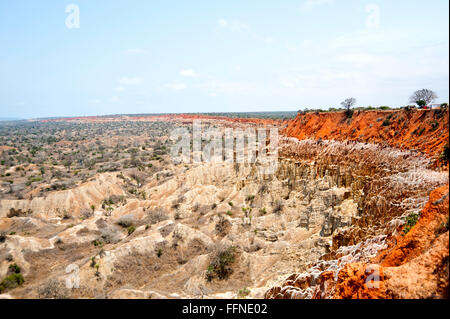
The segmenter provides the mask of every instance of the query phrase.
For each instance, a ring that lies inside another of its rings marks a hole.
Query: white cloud
[[[315,7],[327,4],[333,3],[335,1],[333,0],[306,0],[300,8],[302,12],[309,12]]]
[[[137,77],[123,77],[117,81],[119,82],[117,83],[124,85],[139,85],[143,82],[141,78]]]
[[[219,26],[224,27],[228,26],[228,24],[227,20],[223,19],[220,19],[217,21]]]
[[[116,87],[115,90],[116,92],[120,92],[119,93],[124,91],[126,89],[124,87],[120,86],[118,87]]]
[[[186,77],[195,77],[197,76],[196,72],[192,69],[183,69],[180,71],[180,75]]]
[[[179,83],[173,82],[175,83],[169,83],[165,85],[166,88],[177,91],[183,90],[187,88],[187,86],[183,83]]]

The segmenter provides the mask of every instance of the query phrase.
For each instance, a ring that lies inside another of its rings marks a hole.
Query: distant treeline
[[[301,109],[297,112],[300,113],[319,112],[336,112],[345,111],[345,109],[341,108],[336,108],[332,107],[328,109],[308,109],[310,108]],[[351,108],[356,111],[373,110],[386,110],[401,109],[399,108],[395,108],[387,106],[382,106],[376,107],[369,106],[365,107],[357,107]]]
[[[248,118],[271,119],[281,119],[281,120],[293,118],[299,113],[320,112],[334,112],[345,111],[341,108],[330,107],[329,109],[323,109],[303,108],[296,111],[283,111],[261,112],[200,112],[196,113],[192,112],[180,113],[150,113],[128,114],[117,114],[93,116],[80,116],[81,118],[85,117],[106,118],[113,118],[126,116],[129,117],[136,117],[159,116],[183,114],[195,115],[212,116],[235,118]],[[369,106],[365,107],[354,107],[353,110],[382,110],[397,109],[389,106],[382,106],[376,107]],[[67,117],[53,117],[39,118],[39,120],[52,120],[64,118],[78,118],[76,117],[69,116]]]

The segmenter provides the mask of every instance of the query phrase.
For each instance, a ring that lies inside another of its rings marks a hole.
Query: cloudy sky
[[[337,107],[343,99],[354,96],[360,106],[405,105],[414,89],[432,88],[439,96],[438,102],[449,101],[449,0],[372,0],[281,0],[171,1],[129,0],[57,0],[6,0],[0,2],[0,117],[38,117],[138,113],[254,111],[274,111]]]

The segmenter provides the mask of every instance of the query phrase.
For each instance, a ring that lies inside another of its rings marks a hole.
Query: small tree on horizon
[[[341,101],[341,105],[345,108],[345,114],[348,116],[346,117],[350,117],[353,115],[353,111],[351,109],[356,103],[356,99],[352,97],[353,98],[348,98],[342,102]]]
[[[415,103],[420,107],[424,106],[430,103],[439,97],[437,95],[434,91],[427,89],[422,89],[416,91],[411,95],[410,100],[411,103]]]

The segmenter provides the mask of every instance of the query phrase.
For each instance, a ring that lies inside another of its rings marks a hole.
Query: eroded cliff
[[[448,141],[448,110],[419,111],[405,111],[383,111],[355,112],[352,118],[347,118],[344,113],[315,113],[300,114],[286,128],[285,133],[291,137],[284,150],[284,156],[314,163],[318,165],[332,165],[344,173],[343,181],[351,184],[352,196],[358,204],[358,213],[352,219],[351,225],[344,225],[333,230],[331,248],[306,270],[293,274],[266,292],[265,298],[447,298],[449,278],[448,202],[448,171],[441,155],[444,146]]]

